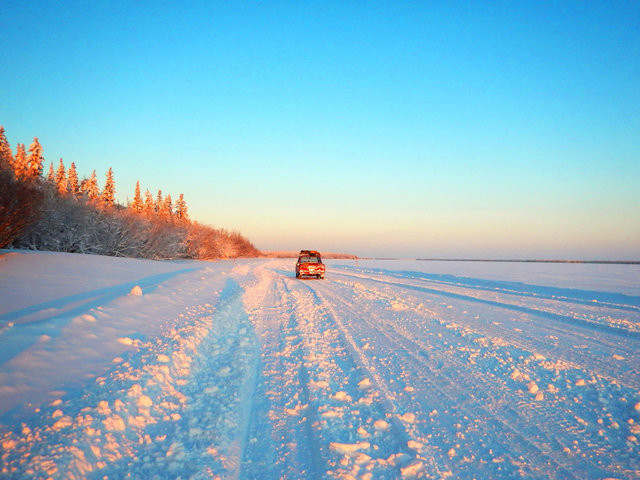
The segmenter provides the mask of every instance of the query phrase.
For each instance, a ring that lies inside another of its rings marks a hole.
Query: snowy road
[[[167,264],[164,272],[145,272],[158,264],[127,263],[126,281],[100,285],[105,300],[88,292],[63,297],[51,291],[49,301],[0,310],[0,347],[4,347],[0,377],[0,478],[155,478],[475,478],[632,479],[640,477],[640,267],[633,265],[610,266],[434,263],[330,261],[326,280],[295,280],[292,260],[248,260],[233,262]],[[20,286],[19,257],[2,266],[16,276],[11,284],[0,284],[0,299],[8,300]],[[145,279],[153,279],[142,297],[122,294]],[[44,363],[54,366],[50,375],[36,373]],[[69,288],[81,288],[82,282],[68,281]],[[78,305],[78,297],[95,300]],[[79,344],[93,341],[82,353]]]

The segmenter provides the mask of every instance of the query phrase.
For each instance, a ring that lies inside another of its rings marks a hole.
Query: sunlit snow
[[[40,252],[4,251],[0,258],[0,478],[297,478],[385,479],[406,478],[475,478],[634,479],[640,477],[640,265],[610,265],[328,260],[326,280],[296,280],[292,259],[164,262]]]

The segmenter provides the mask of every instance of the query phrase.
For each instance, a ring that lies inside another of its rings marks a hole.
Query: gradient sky
[[[12,147],[39,136],[47,161],[74,161],[82,177],[97,169],[102,186],[107,168],[113,167],[120,202],[132,197],[136,179],[150,191],[185,195],[193,219],[212,225],[240,231],[262,250],[293,250],[306,248],[353,253],[363,256],[626,259],[640,258],[640,2],[563,1],[528,2],[298,2],[36,1],[3,3],[0,15],[0,118]]]

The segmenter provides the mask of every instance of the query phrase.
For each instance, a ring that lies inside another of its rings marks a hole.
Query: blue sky
[[[136,179],[150,191],[185,195],[192,217],[203,223],[240,231],[262,249],[291,250],[306,248],[379,256],[440,257],[640,259],[640,70],[640,2],[144,2],[33,2],[8,2],[0,16],[0,120],[13,147],[39,136],[48,161],[75,162],[81,176],[113,167],[120,201],[132,196]]]

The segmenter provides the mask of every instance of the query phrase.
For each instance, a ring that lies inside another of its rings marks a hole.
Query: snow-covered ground
[[[640,477],[640,265],[545,264],[329,260],[326,280],[296,280],[291,259],[206,262],[161,262],[51,253],[5,252],[0,257],[0,478],[363,478],[478,478],[635,479]]]

